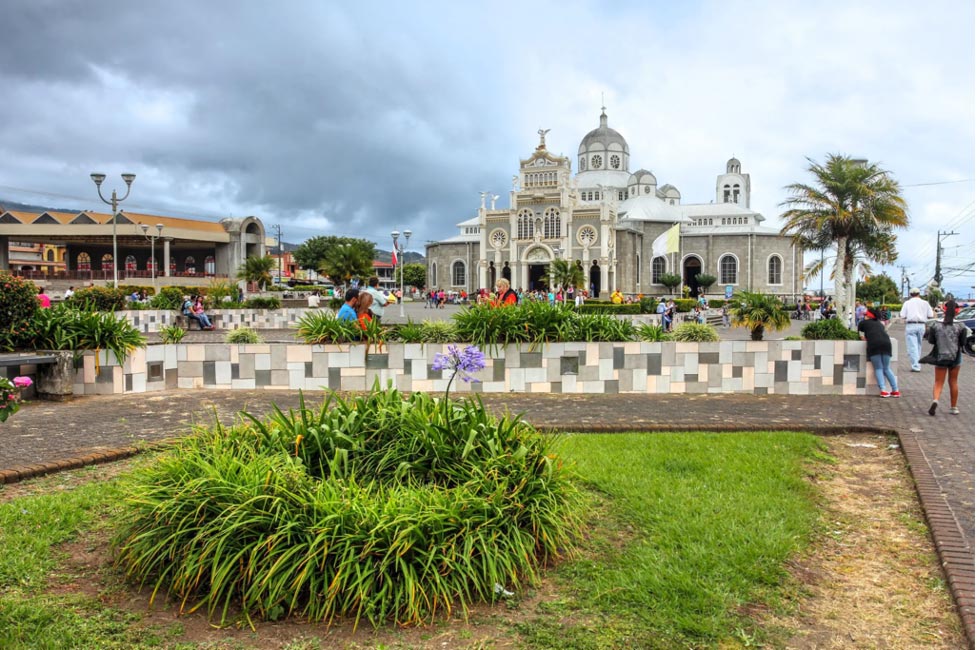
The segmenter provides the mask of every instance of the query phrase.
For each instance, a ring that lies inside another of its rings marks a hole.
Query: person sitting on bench
[[[195,310],[195,303],[190,296],[184,296],[184,300],[182,308],[183,315],[190,321],[196,321],[201,330],[212,330],[214,329],[207,316],[202,309],[202,303],[199,312]],[[189,330],[189,322],[188,323]]]

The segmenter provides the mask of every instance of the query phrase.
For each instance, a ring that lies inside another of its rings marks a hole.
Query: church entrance
[[[549,284],[549,278],[548,274],[549,264],[530,264],[528,268],[529,274],[529,283],[528,290],[533,291],[547,289]]]
[[[601,271],[599,265],[595,259],[592,264],[589,275],[590,294],[592,298],[599,298],[602,289],[601,284]]]
[[[690,297],[697,297],[699,293],[699,285],[695,278],[698,275],[702,273],[701,262],[697,257],[690,257],[685,260],[683,272],[683,284],[690,288]]]

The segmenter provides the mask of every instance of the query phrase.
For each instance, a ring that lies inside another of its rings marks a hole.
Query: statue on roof
[[[540,143],[537,149],[540,150],[546,150],[545,138],[546,134],[552,129],[540,129],[536,132],[540,135]]]

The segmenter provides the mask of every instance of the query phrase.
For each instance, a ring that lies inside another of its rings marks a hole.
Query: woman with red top
[[[365,332],[368,325],[373,319],[370,308],[373,302],[373,296],[367,292],[361,292],[359,295],[359,301],[356,309],[359,325]]]
[[[502,306],[511,306],[518,304],[518,296],[515,291],[511,289],[509,281],[504,278],[500,278],[496,283],[496,298],[493,305],[497,307]]]

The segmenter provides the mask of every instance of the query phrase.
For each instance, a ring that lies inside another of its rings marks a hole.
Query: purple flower
[[[485,356],[475,345],[468,346],[461,352],[455,345],[449,345],[447,354],[436,354],[431,368],[436,371],[449,370],[453,372],[452,379],[459,374],[464,382],[480,381],[470,375],[481,370],[485,367]]]
[[[31,386],[34,382],[28,377],[24,376],[22,377],[14,377],[13,382],[14,386],[18,388],[23,388]]]

